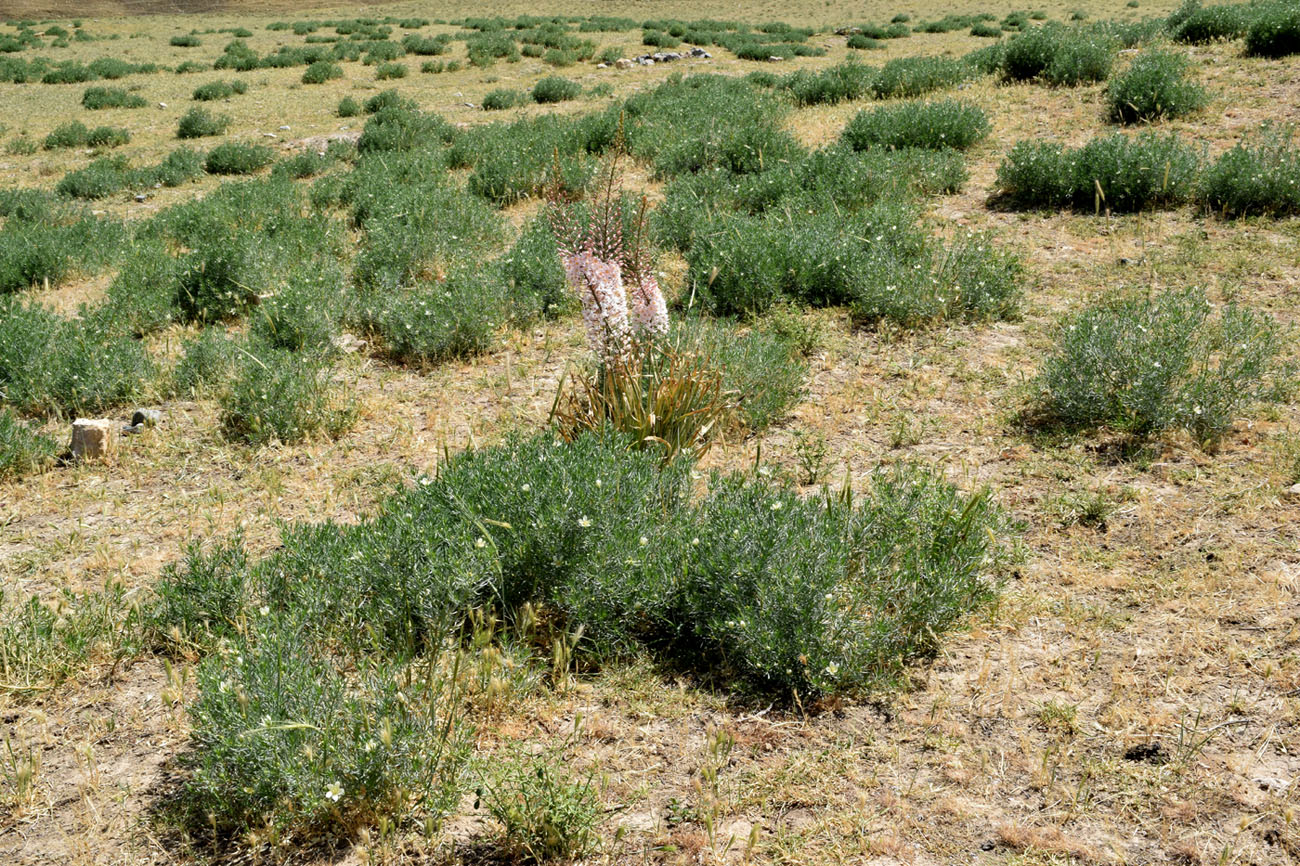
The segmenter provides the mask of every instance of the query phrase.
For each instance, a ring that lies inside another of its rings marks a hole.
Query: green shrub
[[[198,396],[228,384],[234,372],[243,359],[243,354],[222,327],[210,326],[201,329],[198,335],[185,343],[183,356],[172,372],[172,392],[184,396]]]
[[[1254,17],[1245,35],[1245,47],[1247,55],[1274,58],[1300,53],[1300,6],[1293,2],[1285,3],[1281,2],[1261,7]]]
[[[1200,6],[1199,0],[1188,0],[1176,16],[1171,16],[1167,24],[1170,34],[1175,41],[1192,44],[1202,44],[1239,38],[1246,33],[1250,19],[1245,8],[1235,5]]]
[[[1026,30],[1011,38],[1006,45],[1003,63],[1003,74],[1008,80],[1021,81],[1040,79],[1047,83],[1059,86],[1070,86],[1103,80],[1108,76],[1113,62],[1114,46],[1109,36],[1098,30],[1058,25],[1046,25]]]
[[[1002,27],[986,22],[978,22],[971,27],[969,35],[983,38],[1001,38],[1004,32]]]
[[[59,194],[81,199],[94,200],[106,197],[126,186],[130,171],[124,157],[102,157],[93,161],[85,168],[67,173],[56,185],[55,190]]]
[[[875,95],[879,98],[915,97],[937,90],[954,87],[968,77],[967,67],[958,60],[944,57],[904,57],[889,61],[879,70],[872,84]]]
[[[272,292],[259,303],[249,331],[260,344],[290,351],[328,353],[339,330],[339,323],[343,315],[346,298],[342,268],[334,262],[320,260],[305,267],[293,267],[280,279]]]
[[[539,316],[552,319],[573,308],[575,299],[568,286],[553,232],[545,219],[533,219],[524,228],[514,246],[495,263],[506,286],[509,299],[508,317],[517,324],[524,324]]]
[[[175,67],[175,74],[187,74],[196,72],[205,71],[212,67],[206,64],[195,61],[185,61]]]
[[[750,431],[760,432],[785,419],[806,392],[808,366],[795,344],[788,336],[766,327],[741,328],[722,320],[698,316],[676,323],[671,340],[685,352],[697,353],[722,372],[722,383],[741,425]]]
[[[367,99],[364,105],[365,112],[369,114],[375,114],[387,109],[399,109],[413,112],[418,110],[418,106],[413,99],[401,96],[395,89],[387,89]]]
[[[229,175],[245,175],[254,173],[274,161],[275,153],[272,149],[263,145],[226,141],[209,151],[204,162],[204,169],[208,174]]]
[[[181,118],[178,125],[177,137],[184,139],[220,135],[224,134],[230,123],[230,119],[225,116],[213,114],[205,110],[196,107],[188,110]]]
[[[512,756],[497,763],[490,779],[478,788],[476,800],[502,827],[502,852],[513,861],[534,863],[567,862],[584,857],[594,849],[599,840],[598,827],[602,812],[593,772],[576,781],[557,755],[527,756],[522,749],[516,749]]]
[[[503,288],[488,276],[465,273],[452,274],[443,282],[406,291],[367,295],[354,315],[358,324],[377,341],[381,352],[395,361],[425,367],[482,354],[491,346],[498,326],[505,317]]]
[[[309,150],[305,150],[277,163],[273,170],[273,174],[281,174],[293,179],[303,179],[315,176],[327,169],[334,161],[332,157],[326,153]]]
[[[125,234],[120,223],[75,212],[60,211],[30,220],[10,215],[0,236],[0,295],[43,284],[58,285],[74,275],[92,275],[113,260]]]
[[[624,50],[620,47],[614,46],[610,46],[603,49],[599,55],[595,58],[596,63],[601,64],[612,65],[624,56]]]
[[[87,146],[90,131],[85,125],[78,121],[71,121],[55,127],[44,139],[43,146],[46,150]]]
[[[18,479],[38,472],[51,463],[59,451],[59,445],[55,440],[32,428],[17,418],[8,408],[0,407],[0,480]]]
[[[175,35],[170,38],[169,44],[174,47],[199,47],[202,43],[198,36],[191,34],[186,35]]]
[[[220,422],[222,434],[229,439],[259,446],[274,440],[286,444],[293,444],[317,436],[337,438],[350,428],[355,418],[354,405],[340,397],[327,365],[318,357],[269,348],[260,350],[256,356],[245,357],[229,390],[220,397]]]
[[[178,640],[199,645],[209,644],[214,639],[238,637],[236,625],[249,602],[252,588],[247,572],[249,564],[241,533],[228,540],[215,544],[207,552],[197,540],[186,545],[184,560],[167,564],[154,588],[154,601],[148,612],[149,624],[158,636],[171,641]]]
[[[1107,93],[1110,120],[1127,124],[1185,116],[1201,109],[1209,99],[1200,84],[1186,80],[1188,61],[1183,55],[1157,50],[1149,50],[1135,57],[1128,69],[1109,83]]]
[[[851,60],[816,72],[804,70],[796,71],[774,83],[790,93],[796,104],[802,106],[817,104],[836,104],[842,101],[860,99],[872,92],[876,71]]]
[[[582,92],[581,85],[571,80],[556,76],[549,76],[538,81],[534,87],[531,94],[534,101],[538,103],[552,103],[576,99]]]
[[[197,101],[212,101],[226,99],[234,95],[246,93],[247,87],[246,83],[237,79],[229,81],[219,80],[210,82],[200,86],[193,91],[192,98]]]
[[[343,78],[343,68],[337,64],[323,60],[319,60],[312,63],[305,69],[301,77],[302,84],[321,84],[328,81]]]
[[[1226,217],[1238,217],[1253,213],[1283,216],[1300,214],[1300,150],[1294,146],[1294,129],[1266,127],[1254,140],[1243,140],[1220,156],[1212,166],[1208,167],[1201,178],[1200,197],[1208,207]]]
[[[1017,207],[1071,207],[1083,211],[1127,212],[1179,204],[1191,196],[1199,160],[1194,150],[1173,134],[1162,136],[1146,131],[1132,138],[1119,134],[1096,138],[1079,149],[1063,149],[1054,143],[1023,141],[1016,144],[998,169],[998,189],[1007,202]]]
[[[198,696],[191,708],[191,746],[185,761],[190,773],[176,802],[168,808],[194,834],[239,835],[271,825],[280,833],[340,838],[360,824],[381,820],[393,827],[414,812],[435,822],[455,808],[460,792],[459,779],[470,748],[463,725],[453,725],[454,692],[437,677],[413,674],[408,665],[379,659],[364,660],[362,669],[345,676],[335,662],[299,638],[293,624],[280,624],[267,617],[258,622],[252,635],[238,637],[229,654],[214,654],[198,668]]]
[[[847,124],[842,137],[843,142],[855,150],[863,150],[874,147],[895,149],[916,147],[934,149],[954,148],[964,150],[987,136],[991,126],[983,110],[976,106],[955,101],[918,102],[913,101],[861,111]]]
[[[499,88],[489,92],[483,97],[482,108],[489,111],[502,110],[516,107],[527,102],[528,96],[521,91]]]
[[[345,118],[359,116],[362,112],[361,105],[353,98],[349,96],[341,99],[337,107],[336,112],[338,117]]]
[[[175,187],[204,175],[203,157],[197,152],[190,148],[182,146],[173,151],[158,165],[136,172],[132,181],[146,187],[158,183],[165,187]]]
[[[1148,436],[1172,429],[1184,429],[1209,448],[1229,432],[1236,416],[1256,402],[1278,399],[1290,385],[1289,373],[1277,360],[1283,345],[1282,329],[1268,317],[1230,303],[1216,313],[1203,291],[1195,288],[1141,296],[1115,295],[1066,319],[1057,331],[1055,348],[1045,361],[1037,382],[1041,420],[1070,427],[1107,427],[1134,436]]]
[[[111,108],[136,108],[145,106],[147,102],[143,97],[129,92],[121,88],[97,87],[90,87],[84,92],[81,102],[82,106],[90,110],[97,110]]]
[[[376,68],[375,75],[375,79],[381,81],[405,78],[408,71],[406,65],[399,63],[391,62],[379,64]]]
[[[407,150],[418,147],[425,147],[436,141],[448,142],[454,137],[455,129],[441,116],[398,107],[382,108],[369,118],[357,143],[358,151],[362,154],[385,151]]]
[[[39,147],[36,141],[25,134],[20,134],[12,139],[6,144],[5,151],[6,155],[30,155],[35,153]]]
[[[125,128],[101,126],[88,130],[85,141],[88,146],[100,148],[107,147],[118,147],[130,142],[130,132]]]

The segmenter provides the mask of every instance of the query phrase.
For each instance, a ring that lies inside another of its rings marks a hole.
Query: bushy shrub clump
[[[1003,76],[1008,80],[1023,81],[1038,79],[1055,86],[1071,86],[1104,80],[1109,75],[1115,52],[1115,46],[1109,35],[1097,29],[1059,25],[1042,25],[1025,31],[1011,38],[1006,44],[1002,65]]]
[[[1135,436],[1148,436],[1172,429],[1185,429],[1205,446],[1213,446],[1230,430],[1235,417],[1255,402],[1275,399],[1290,386],[1290,373],[1277,362],[1282,348],[1282,331],[1272,319],[1231,303],[1216,312],[1203,291],[1193,288],[1148,296],[1116,295],[1067,318],[1058,329],[1055,350],[1048,356],[1038,379],[1040,419],[1069,427],[1106,427]]]
[[[799,70],[778,80],[773,77],[773,83],[789,93],[797,105],[832,104],[861,98],[871,93],[876,77],[876,70],[851,60],[844,63],[829,67],[818,72]]]
[[[220,399],[220,423],[223,436],[257,446],[275,440],[288,445],[316,436],[336,438],[350,428],[355,419],[354,406],[339,394],[340,389],[332,383],[329,367],[320,356],[268,348],[259,350],[257,355],[244,357],[234,381]]]
[[[97,110],[111,108],[136,108],[145,106],[147,102],[143,97],[129,92],[121,88],[111,87],[90,87],[84,92],[81,103],[84,107],[90,110]]]
[[[968,67],[960,61],[952,58],[923,56],[898,58],[887,62],[876,74],[871,86],[877,98],[917,97],[936,90],[951,88],[968,78]]]
[[[124,234],[123,226],[116,221],[96,218],[79,210],[66,208],[51,197],[51,202],[40,198],[25,200],[16,198],[7,203],[0,200],[0,214],[7,216],[4,229],[0,234],[0,296],[41,284],[58,285],[76,274],[92,274],[113,261]]]
[[[1241,141],[1206,169],[1201,179],[1200,196],[1208,208],[1228,217],[1237,217],[1249,214],[1291,215],[1300,214],[1300,149],[1295,146],[1293,128],[1266,128],[1254,139]]]
[[[499,88],[488,92],[484,97],[482,103],[482,109],[489,111],[504,110],[518,106],[527,102],[528,97],[523,92],[506,88]]]
[[[210,82],[198,87],[193,91],[192,98],[196,101],[212,101],[226,99],[234,95],[246,93],[247,89],[247,84],[241,80],[236,79],[228,81],[220,80]]]
[[[157,165],[143,168],[132,168],[124,157],[102,157],[93,161],[85,168],[69,172],[56,184],[55,191],[60,194],[82,199],[100,199],[130,187],[144,188],[160,184],[167,187],[175,187],[201,176],[204,172],[202,157],[192,150],[182,147],[173,152]]]
[[[24,423],[7,408],[0,408],[0,481],[15,479],[38,472],[52,461],[58,452],[58,442]]]
[[[653,451],[630,450],[622,437],[585,435],[565,444],[548,434],[458,456],[434,478],[389,501],[377,516],[356,526],[323,525],[287,527],[281,552],[247,574],[252,591],[246,601],[292,616],[303,638],[344,647],[401,650],[444,635],[474,607],[492,604],[511,617],[526,604],[541,604],[585,637],[576,652],[594,660],[648,648],[665,661],[704,671],[735,687],[785,696],[859,691],[887,681],[909,660],[932,650],[938,637],[993,594],[990,576],[1002,557],[1004,520],[986,493],[964,495],[930,470],[904,465],[878,471],[862,495],[804,499],[782,483],[749,476],[715,477],[705,498],[691,501],[688,461],[663,462]],[[216,688],[220,675],[201,688]]]
[[[408,70],[405,64],[393,62],[389,62],[378,65],[375,72],[375,80],[380,81],[384,81],[404,78],[407,76]]]
[[[231,120],[227,117],[213,114],[198,107],[189,109],[181,118],[178,125],[177,137],[184,139],[222,135],[229,126]]]
[[[349,96],[341,99],[337,107],[336,112],[337,116],[343,118],[359,116],[362,112],[362,106],[353,98]]]
[[[1021,208],[1048,208],[1071,207],[1083,211],[1132,212],[1152,207],[1173,206],[1187,200],[1192,195],[1199,160],[1195,151],[1173,134],[1162,136],[1150,131],[1131,137],[1119,133],[1097,138],[1077,149],[1066,149],[1050,142],[1021,141],[1014,146],[998,170],[998,190],[1008,203]]]
[[[358,151],[363,154],[376,152],[407,150],[439,141],[450,142],[455,133],[454,127],[439,115],[429,114],[405,107],[393,106],[379,109],[368,119],[357,143]]]
[[[552,103],[576,99],[582,92],[581,85],[574,81],[558,76],[549,76],[538,81],[531,93],[533,100],[538,103]]]
[[[324,60],[320,60],[312,63],[305,69],[301,77],[302,84],[321,84],[328,81],[343,78],[343,68],[337,64]]]
[[[169,44],[174,47],[199,47],[202,43],[198,36],[191,34],[184,34],[182,35],[175,35],[170,38]]]
[[[1129,67],[1108,84],[1107,93],[1110,120],[1120,123],[1129,124],[1183,116],[1199,110],[1207,103],[1208,98],[1201,84],[1186,79],[1188,61],[1183,55],[1159,50],[1149,50],[1136,56]]]
[[[71,121],[57,127],[46,136],[43,145],[46,150],[80,147],[114,147],[128,143],[130,139],[129,131],[124,128],[102,126],[91,129],[78,121]]]
[[[890,148],[966,149],[987,136],[991,128],[986,114],[978,106],[947,100],[929,102],[913,101],[861,111],[847,125],[842,136],[844,143],[855,150],[863,150],[874,147]]]
[[[1275,58],[1300,53],[1300,4],[1293,2],[1279,2],[1264,6],[1255,15],[1245,35],[1245,48],[1248,55]]]
[[[1230,4],[1202,6],[1199,0],[1187,0],[1181,8],[1167,20],[1167,27],[1174,41],[1192,44],[1204,44],[1220,40],[1238,39],[1246,32],[1249,22],[1247,11],[1242,5]]]
[[[217,146],[208,153],[204,163],[204,169],[208,174],[231,175],[242,175],[251,174],[270,164],[276,157],[272,149],[263,145],[227,141]]]

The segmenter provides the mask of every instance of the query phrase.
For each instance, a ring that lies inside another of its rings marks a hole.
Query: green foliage
[[[375,79],[379,81],[391,80],[405,78],[408,72],[406,65],[394,62],[389,62],[378,65],[375,72]]]
[[[672,339],[683,351],[696,353],[721,372],[722,385],[732,407],[732,413],[740,425],[751,432],[760,432],[785,419],[805,394],[808,366],[801,353],[801,348],[791,334],[766,323],[760,326],[741,328],[732,323],[703,316],[695,316],[675,324]]]
[[[186,342],[183,356],[172,372],[172,390],[177,394],[185,396],[196,396],[214,391],[226,385],[244,356],[222,327],[209,326],[202,329],[197,336]]]
[[[582,92],[581,85],[566,78],[555,76],[549,76],[538,81],[531,93],[533,100],[538,103],[552,103],[576,99]]]
[[[1103,80],[1108,76],[1113,62],[1115,47],[1109,35],[1095,28],[1074,27],[1052,24],[1028,29],[1011,38],[1006,45],[1003,61],[1003,75],[1007,80],[1022,81],[1038,79],[1056,86],[1073,86]]]
[[[202,43],[198,36],[190,34],[184,35],[175,35],[170,38],[169,44],[174,47],[199,47]]]
[[[998,170],[998,189],[1006,202],[1018,208],[1047,208],[1070,207],[1083,211],[1127,212],[1176,205],[1191,197],[1199,161],[1195,151],[1173,134],[1162,136],[1150,131],[1130,137],[1119,133],[1095,138],[1080,148],[1069,150],[1050,142],[1022,141],[1014,146]]]
[[[35,201],[15,202],[0,236],[0,295],[43,284],[58,285],[77,274],[92,275],[113,260],[124,233],[121,223],[106,219],[98,219],[81,211]]]
[[[1107,93],[1110,119],[1119,123],[1130,124],[1184,116],[1199,111],[1209,100],[1201,84],[1186,79],[1188,60],[1181,54],[1157,50],[1149,50],[1136,56],[1128,68],[1108,84]]]
[[[1169,18],[1166,25],[1172,38],[1179,43],[1202,44],[1239,38],[1245,34],[1251,17],[1243,6],[1228,4],[1203,7],[1198,0],[1187,0],[1177,13]]]
[[[1300,214],[1300,150],[1294,144],[1295,129],[1266,127],[1255,138],[1242,140],[1219,157],[1202,175],[1199,194],[1206,206],[1224,216],[1237,217],[1253,213],[1279,216]]]
[[[1001,27],[987,22],[978,22],[970,28],[970,35],[983,38],[1001,38],[1004,32]]]
[[[321,84],[328,81],[342,78],[344,74],[341,66],[326,60],[319,60],[310,64],[304,71],[301,77],[302,84]]]
[[[878,98],[917,97],[933,91],[954,87],[968,77],[968,68],[960,61],[952,58],[915,56],[899,58],[887,62],[878,72],[872,85],[875,94]]]
[[[478,789],[476,800],[502,827],[502,852],[515,861],[536,863],[567,862],[584,857],[594,849],[599,839],[597,828],[602,812],[593,772],[580,780],[574,779],[557,755],[528,756],[518,748],[514,754],[497,764],[489,779]]]
[[[918,147],[932,149],[954,148],[964,150],[987,136],[991,126],[983,110],[971,104],[948,100],[928,102],[912,101],[859,112],[844,129],[842,141],[856,151],[879,147],[894,149]]]
[[[1037,383],[1041,420],[1069,427],[1108,427],[1139,438],[1172,429],[1185,429],[1206,447],[1212,447],[1230,431],[1234,419],[1254,403],[1285,398],[1292,376],[1277,360],[1283,346],[1283,331],[1270,317],[1230,303],[1216,312],[1202,290],[1193,288],[1154,295],[1114,295],[1066,319],[1057,330],[1055,350],[1047,357]]]
[[[552,230],[544,219],[533,219],[524,228],[514,246],[495,263],[506,286],[510,300],[509,317],[518,323],[525,323],[538,316],[554,319],[573,308],[575,299],[569,289]]]
[[[876,77],[876,70],[862,65],[851,59],[844,63],[829,67],[818,72],[800,70],[772,82],[789,93],[796,104],[802,106],[818,104],[835,104],[844,101],[860,99],[871,93]]]
[[[193,91],[192,98],[197,101],[212,101],[226,99],[234,95],[246,93],[247,87],[246,82],[236,79],[231,81],[218,80],[207,83],[198,87]],[[208,134],[221,134],[219,133],[204,133]]]
[[[314,437],[339,438],[355,421],[355,407],[338,393],[340,389],[332,382],[329,367],[320,357],[267,348],[254,355],[245,355],[230,387],[220,398],[220,423],[222,434],[229,439],[259,446],[275,440],[290,445]]]
[[[122,88],[110,87],[90,87],[84,92],[81,103],[84,107],[90,110],[97,110],[111,108],[136,108],[145,106],[147,102],[143,97],[129,92]]]
[[[505,317],[503,286],[489,276],[463,272],[450,275],[442,282],[403,291],[367,294],[353,314],[356,321],[378,344],[379,351],[396,361],[421,366],[429,366],[460,358],[468,358],[486,351],[491,344],[498,326]]]
[[[483,97],[482,108],[489,111],[510,109],[528,102],[528,95],[520,91],[500,87],[489,92]]]
[[[1280,2],[1263,6],[1254,17],[1245,35],[1245,47],[1247,55],[1274,58],[1300,53],[1300,5],[1293,2]]]
[[[7,408],[0,407],[0,481],[21,478],[40,471],[53,461],[59,450],[59,445],[55,440],[24,423]]]
[[[403,107],[393,106],[379,109],[369,118],[357,143],[358,151],[362,154],[385,151],[407,150],[424,146],[437,141],[449,142],[455,134],[454,127],[439,115],[425,113]],[[368,108],[374,99],[367,103]]]
[[[359,116],[362,112],[361,105],[353,98],[349,96],[341,99],[337,107],[336,112],[337,116],[343,118]]]
[[[179,120],[177,135],[180,139],[185,139],[220,135],[224,134],[230,123],[230,119],[226,116],[214,115],[204,109],[195,107],[188,110]]]
[[[228,141],[220,144],[209,151],[204,162],[204,169],[208,174],[229,175],[245,175],[254,173],[274,161],[276,153],[270,148],[263,145]]]
[[[241,534],[216,544],[207,552],[197,540],[186,545],[184,560],[167,564],[154,588],[154,600],[148,611],[149,626],[158,637],[183,644],[208,644],[217,639],[237,637],[240,617],[245,614],[251,588],[248,572],[249,563]]]

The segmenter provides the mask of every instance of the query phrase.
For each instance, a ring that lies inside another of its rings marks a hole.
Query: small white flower
[[[522,492],[528,492],[531,490],[531,486],[525,482],[520,488]]]
[[[641,536],[639,540],[640,546],[644,546],[648,545],[648,538],[645,536]]]
[[[326,798],[334,802],[338,802],[341,798],[344,792],[343,787],[337,782],[332,782],[326,790],[325,795]]]
[[[700,542],[699,538],[697,537],[693,537],[691,541],[691,545],[694,546],[698,546]]]
[[[838,663],[832,662],[826,666],[825,671],[828,675],[833,677],[838,673],[839,667]]]
[[[579,519],[578,523],[580,527],[586,528],[591,526],[591,522],[589,518],[584,515]]]
[[[475,547],[481,549],[486,547],[487,543],[485,539],[481,536],[476,539],[475,543]]]
[[[775,501],[771,504],[770,508],[773,512],[778,511],[783,507],[781,501]]]
[[[264,617],[268,615],[270,611],[269,606],[264,605],[259,608],[259,614]]]

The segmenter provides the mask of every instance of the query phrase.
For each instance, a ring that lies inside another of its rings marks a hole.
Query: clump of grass
[[[1208,101],[1208,97],[1200,83],[1187,80],[1188,60],[1181,54],[1157,50],[1148,50],[1136,56],[1128,68],[1108,84],[1107,93],[1110,119],[1119,123],[1130,124],[1184,116],[1200,110]]]
[[[188,34],[175,35],[170,38],[169,44],[174,47],[199,47],[202,43],[198,35]]]
[[[1277,3],[1262,7],[1255,15],[1245,35],[1245,47],[1247,55],[1274,58],[1300,53],[1300,5],[1293,3]]]
[[[927,102],[913,101],[859,112],[847,125],[842,135],[843,142],[855,150],[879,147],[891,149],[910,148],[942,149],[949,148],[964,150],[987,136],[991,127],[985,112],[976,106],[952,100]]]
[[[227,383],[243,358],[242,352],[234,341],[220,326],[210,326],[202,329],[198,335],[185,343],[183,356],[172,371],[171,388],[174,393],[186,396],[198,396],[214,392]]]
[[[1196,152],[1172,133],[1162,136],[1150,131],[1131,137],[1119,133],[1094,139],[1078,149],[1067,149],[1050,142],[1021,141],[1016,144],[998,169],[998,191],[1007,203],[1020,208],[1051,208],[1070,207],[1082,211],[1132,212],[1154,207],[1168,207],[1184,202],[1192,195],[1199,162]]]
[[[229,175],[244,175],[253,174],[275,160],[275,152],[270,148],[263,145],[228,141],[214,147],[207,155],[204,161],[204,169],[208,174]]]
[[[55,440],[24,423],[7,408],[0,407],[0,480],[18,479],[38,472],[52,463],[59,450],[59,445]]]
[[[836,104],[843,101],[859,99],[871,93],[876,79],[877,71],[851,60],[844,63],[829,67],[818,72],[799,70],[781,79],[771,76],[771,82],[768,86],[778,86],[789,93],[797,105]],[[761,82],[751,74],[750,78],[757,83]]]
[[[341,79],[344,75],[342,67],[335,63],[324,60],[319,60],[310,64],[304,71],[301,77],[302,84],[321,84],[331,80]]]
[[[568,862],[587,856],[597,845],[601,807],[594,773],[589,772],[585,777],[574,778],[558,755],[529,756],[517,749],[513,755],[497,763],[495,771],[476,791],[476,800],[501,826],[503,852],[513,860],[533,863]]]
[[[1252,139],[1244,139],[1223,154],[1202,175],[1199,194],[1206,206],[1226,217],[1238,217],[1250,214],[1264,214],[1280,216],[1300,214],[1300,149],[1294,144],[1295,132],[1291,127],[1267,127]]]
[[[581,85],[571,80],[557,76],[549,76],[537,82],[531,93],[533,100],[538,103],[552,103],[576,99],[582,92]]]
[[[954,87],[967,78],[968,68],[958,60],[941,57],[904,57],[889,61],[877,72],[872,84],[873,91],[878,98],[912,98],[937,90]]]
[[[203,109],[195,107],[188,110],[181,118],[178,125],[177,137],[183,139],[223,135],[230,124],[230,118],[220,115],[215,115]]]
[[[70,121],[58,126],[45,137],[43,147],[47,150],[85,147],[89,145],[91,130],[79,121]]]
[[[1214,447],[1230,430],[1235,418],[1252,404],[1282,398],[1291,384],[1290,371],[1277,361],[1284,341],[1281,329],[1271,318],[1231,303],[1216,311],[1202,290],[1192,288],[1153,295],[1115,295],[1068,318],[1058,327],[1055,349],[1048,355],[1037,381],[1039,420],[1069,427],[1088,428],[1105,427],[1140,438],[1173,429],[1186,429],[1205,447]]]
[[[291,444],[315,437],[337,438],[353,425],[355,418],[355,407],[339,394],[339,390],[332,382],[329,368],[319,357],[273,349],[260,349],[256,355],[245,355],[235,379],[220,399],[220,423],[222,434],[232,440],[261,445],[273,441]]]
[[[129,92],[122,88],[110,87],[90,87],[84,92],[81,102],[82,106],[90,110],[98,110],[110,108],[137,108],[145,106],[147,102],[143,97]]]

